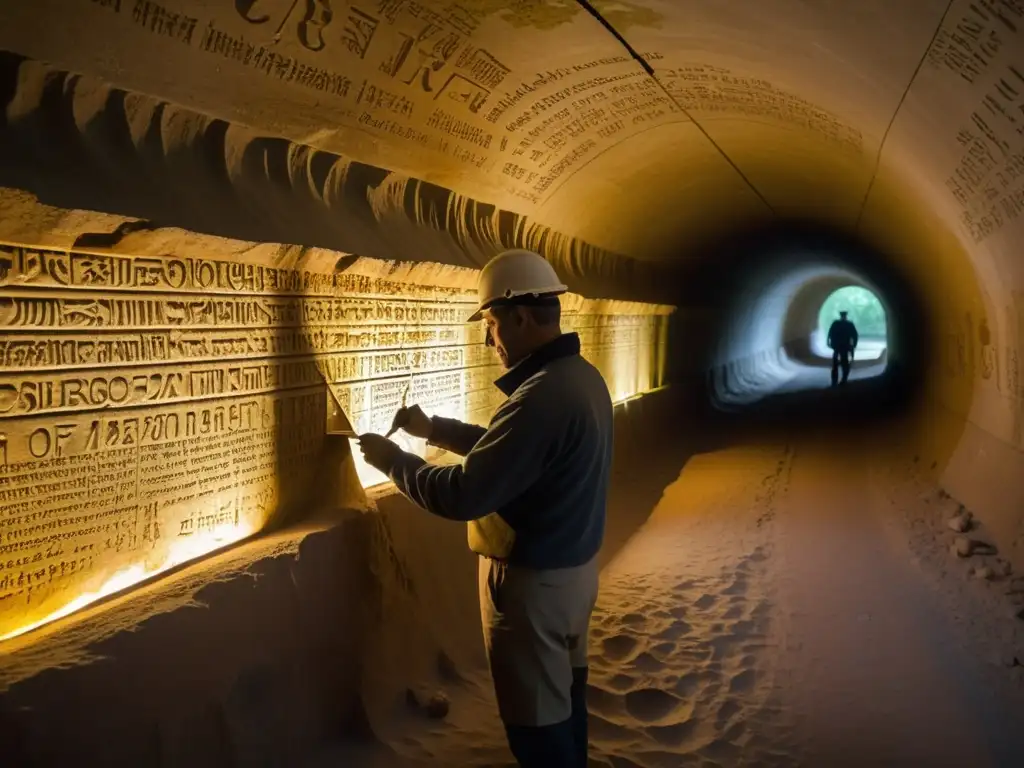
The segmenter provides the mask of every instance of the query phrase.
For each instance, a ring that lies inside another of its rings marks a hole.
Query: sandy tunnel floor
[[[750,445],[692,457],[645,524],[605,570],[592,635],[592,756],[595,764],[617,766],[1024,766],[1024,623],[1013,614],[1023,606],[1022,583],[1011,576],[989,580],[974,577],[972,570],[985,563],[999,572],[999,556],[959,558],[949,550],[956,536],[945,524],[958,505],[917,477],[912,460],[901,464],[870,450],[869,434],[839,441],[805,439],[792,444]],[[508,765],[485,675],[473,675],[465,688],[451,691],[452,711],[445,724],[402,724],[403,739],[391,745],[416,761],[365,757],[364,765]],[[317,765],[340,765],[338,751],[317,760]],[[969,536],[984,540],[984,520]]]

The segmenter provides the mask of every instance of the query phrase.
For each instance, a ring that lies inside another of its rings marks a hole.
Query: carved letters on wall
[[[514,46],[499,52],[504,35],[496,20],[512,34],[527,28],[547,46],[558,46],[556,30],[564,25],[572,41],[571,23],[581,14],[578,5],[526,0],[512,4],[491,0],[454,3],[405,0],[224,0],[203,4],[173,0],[84,0],[60,21],[108,31],[119,39],[146,40],[193,71],[203,71],[222,84],[222,91],[244,94],[234,106],[243,122],[259,126],[287,93],[297,134],[308,135],[313,123],[301,123],[306,112],[348,130],[349,135],[368,134],[383,147],[412,149],[420,160],[431,158],[466,184],[488,181],[485,189],[459,189],[503,205],[541,204],[596,155],[659,124],[720,118],[776,122],[797,128],[841,151],[862,153],[862,135],[835,115],[783,89],[753,72],[740,72],[699,62],[668,60],[666,52],[641,51],[640,56],[656,68],[653,78],[617,46],[609,45],[604,56],[538,68]],[[626,2],[601,10],[621,28],[660,25],[658,14]],[[163,71],[161,64],[122,60],[146,80]],[[186,104],[203,112],[223,106],[220,98],[216,104]],[[329,150],[349,153],[351,146],[329,146]],[[353,155],[361,161],[377,163],[379,158]],[[473,168],[487,174],[463,174]]]
[[[68,606],[126,584],[254,533],[263,526],[283,496],[296,492],[322,449],[328,380],[357,430],[385,432],[404,392],[428,411],[484,423],[502,397],[491,383],[501,372],[477,325],[466,325],[474,294],[468,289],[397,282],[353,273],[323,274],[193,258],[156,258],[0,247],[0,638]],[[585,355],[601,368],[617,400],[661,385],[660,345],[668,308],[568,298],[564,326],[580,334]],[[385,480],[370,468],[356,463],[364,486]]]
[[[1020,53],[1024,37],[1024,4],[1010,0],[984,0],[957,5],[938,34],[926,57],[929,66],[975,88],[977,102],[967,121],[958,127],[955,138],[963,154],[944,183],[961,209],[960,224],[975,243],[981,243],[1018,218],[1024,210],[1024,58]]]

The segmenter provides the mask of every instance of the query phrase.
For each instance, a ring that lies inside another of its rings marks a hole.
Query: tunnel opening
[[[931,364],[932,314],[919,289],[898,258],[862,236],[824,222],[794,219],[770,223],[757,222],[729,235],[706,239],[691,251],[694,265],[684,279],[687,306],[699,306],[706,320],[701,327],[709,340],[699,351],[706,377],[704,389],[710,414],[732,413],[745,418],[761,414],[791,430],[827,419],[855,419],[865,424],[906,414],[924,395],[925,373]],[[873,299],[870,332],[871,356],[855,356],[850,386],[841,393],[828,393],[831,353],[821,335],[821,314],[855,288],[861,301]]]
[[[835,290],[822,303],[818,316],[818,326],[812,337],[812,349],[821,359],[831,360],[831,350],[828,345],[828,335],[833,322],[845,311],[858,332],[858,339],[854,364],[884,364],[888,341],[887,318],[885,308],[880,298],[868,287],[850,284]]]
[[[800,268],[798,279],[804,280],[793,294],[784,323],[785,349],[791,360],[800,367],[789,390],[804,390],[820,388],[830,385],[829,376],[834,363],[841,364],[841,357],[835,354],[831,338],[833,324],[842,318],[843,311],[858,333],[857,347],[849,352],[850,382],[874,378],[883,375],[888,365],[888,311],[878,289],[857,270],[826,264]]]

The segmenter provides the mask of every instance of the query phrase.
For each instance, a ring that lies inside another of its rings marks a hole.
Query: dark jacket
[[[574,567],[586,563],[596,555],[602,543],[612,449],[613,407],[607,386],[599,372],[580,355],[580,340],[575,333],[562,335],[522,361],[495,382],[508,398],[497,410],[486,429],[450,419],[434,417],[431,443],[466,457],[462,465],[433,465],[410,453],[401,453],[389,473],[399,490],[417,504],[440,517],[470,522],[496,511],[516,533],[508,562],[538,569]]]
[[[859,339],[857,330],[853,322],[848,320],[839,319],[834,321],[830,327],[828,334],[828,345],[836,351],[845,352],[856,348]]]

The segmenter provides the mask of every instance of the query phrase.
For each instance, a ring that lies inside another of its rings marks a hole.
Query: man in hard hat
[[[579,336],[561,331],[559,295],[567,291],[546,259],[531,251],[515,250],[500,254],[483,268],[478,287],[479,307],[469,320],[484,320],[486,345],[494,347],[506,372],[494,383],[507,397],[486,428],[436,416],[429,419],[416,405],[399,411],[395,422],[409,433],[466,458],[460,465],[433,465],[378,435],[361,435],[359,444],[368,463],[390,476],[399,490],[416,504],[441,517],[469,522],[469,544],[480,556],[480,600],[486,647],[499,708],[512,751],[521,766],[587,766],[587,718],[586,699],[588,626],[598,590],[597,554],[602,542],[612,449],[613,409],[608,389],[598,370],[581,357]]]
[[[832,323],[827,336],[827,346],[833,350],[831,377],[832,387],[839,383],[846,384],[849,377],[851,365],[851,357],[857,345],[859,338],[855,324],[849,320],[847,311],[840,311],[840,318]],[[842,367],[842,378],[840,383],[839,371]]]

